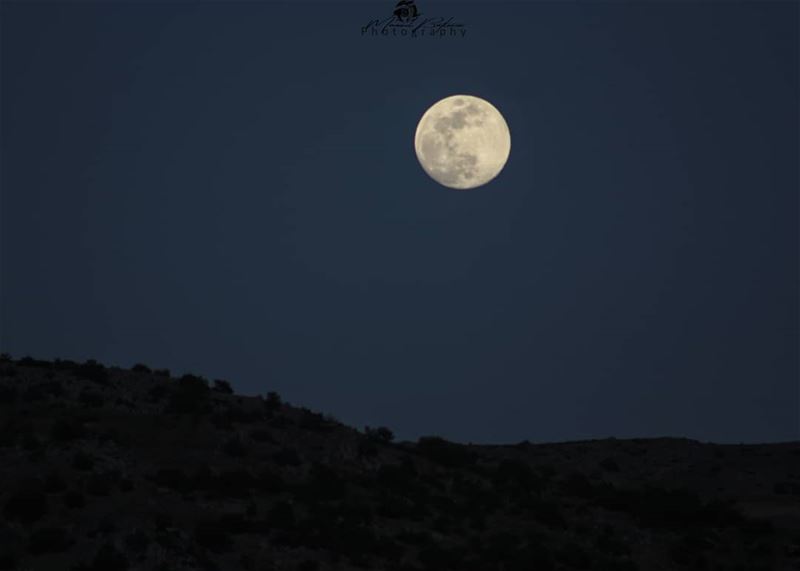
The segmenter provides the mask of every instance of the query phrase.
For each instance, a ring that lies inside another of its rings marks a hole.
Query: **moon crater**
[[[504,167],[510,153],[510,134],[507,124],[498,110],[488,102],[478,97],[467,95],[454,95],[441,100],[429,108],[420,119],[415,136],[415,150],[421,166],[434,180],[447,187],[458,189],[469,189],[485,184],[497,176]]]

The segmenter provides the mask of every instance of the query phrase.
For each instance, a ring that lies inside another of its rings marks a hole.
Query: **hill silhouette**
[[[800,569],[800,444],[720,445],[675,438],[589,441],[549,444],[461,445],[431,435],[414,442],[396,442],[387,427],[351,428],[329,416],[287,403],[275,392],[253,397],[235,395],[229,382],[188,375],[173,379],[168,372],[137,365],[129,370],[89,362],[16,360],[5,355],[0,366],[0,569],[100,571],[133,570],[213,570],[304,571],[341,570],[436,571],[658,570],[764,571]]]

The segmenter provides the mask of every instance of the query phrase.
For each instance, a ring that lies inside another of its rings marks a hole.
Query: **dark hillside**
[[[681,439],[615,440],[498,446],[459,445],[433,436],[397,444],[387,428],[356,430],[329,416],[284,403],[276,393],[255,397],[236,396],[227,382],[188,375],[178,378],[142,365],[126,370],[89,363],[3,358],[0,371],[0,569],[39,570],[257,570],[320,571],[324,570],[459,571],[635,570],[784,571],[800,569],[800,444],[716,445]]]

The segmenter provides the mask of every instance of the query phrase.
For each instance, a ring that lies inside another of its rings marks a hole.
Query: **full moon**
[[[415,137],[415,149],[418,160],[429,176],[446,187],[463,190],[484,185],[496,177],[504,167],[510,154],[510,133],[506,122],[500,112],[489,101],[470,95],[452,95],[437,102],[424,113],[417,126]]]

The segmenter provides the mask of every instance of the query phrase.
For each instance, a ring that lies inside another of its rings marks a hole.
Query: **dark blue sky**
[[[253,394],[276,390],[293,403],[330,413],[355,426],[387,424],[403,439],[434,433],[459,441],[504,442],[671,435],[726,442],[797,439],[798,425],[798,4],[791,2],[420,3],[424,16],[452,16],[467,27],[465,38],[361,38],[360,26],[390,14],[394,3],[2,3],[2,157],[0,343],[16,357],[94,359],[121,366],[142,363],[231,380],[238,391]],[[511,157],[498,179],[471,192],[449,191],[426,176],[413,152],[416,121],[433,101],[458,92],[484,97],[504,114],[512,133]]]

